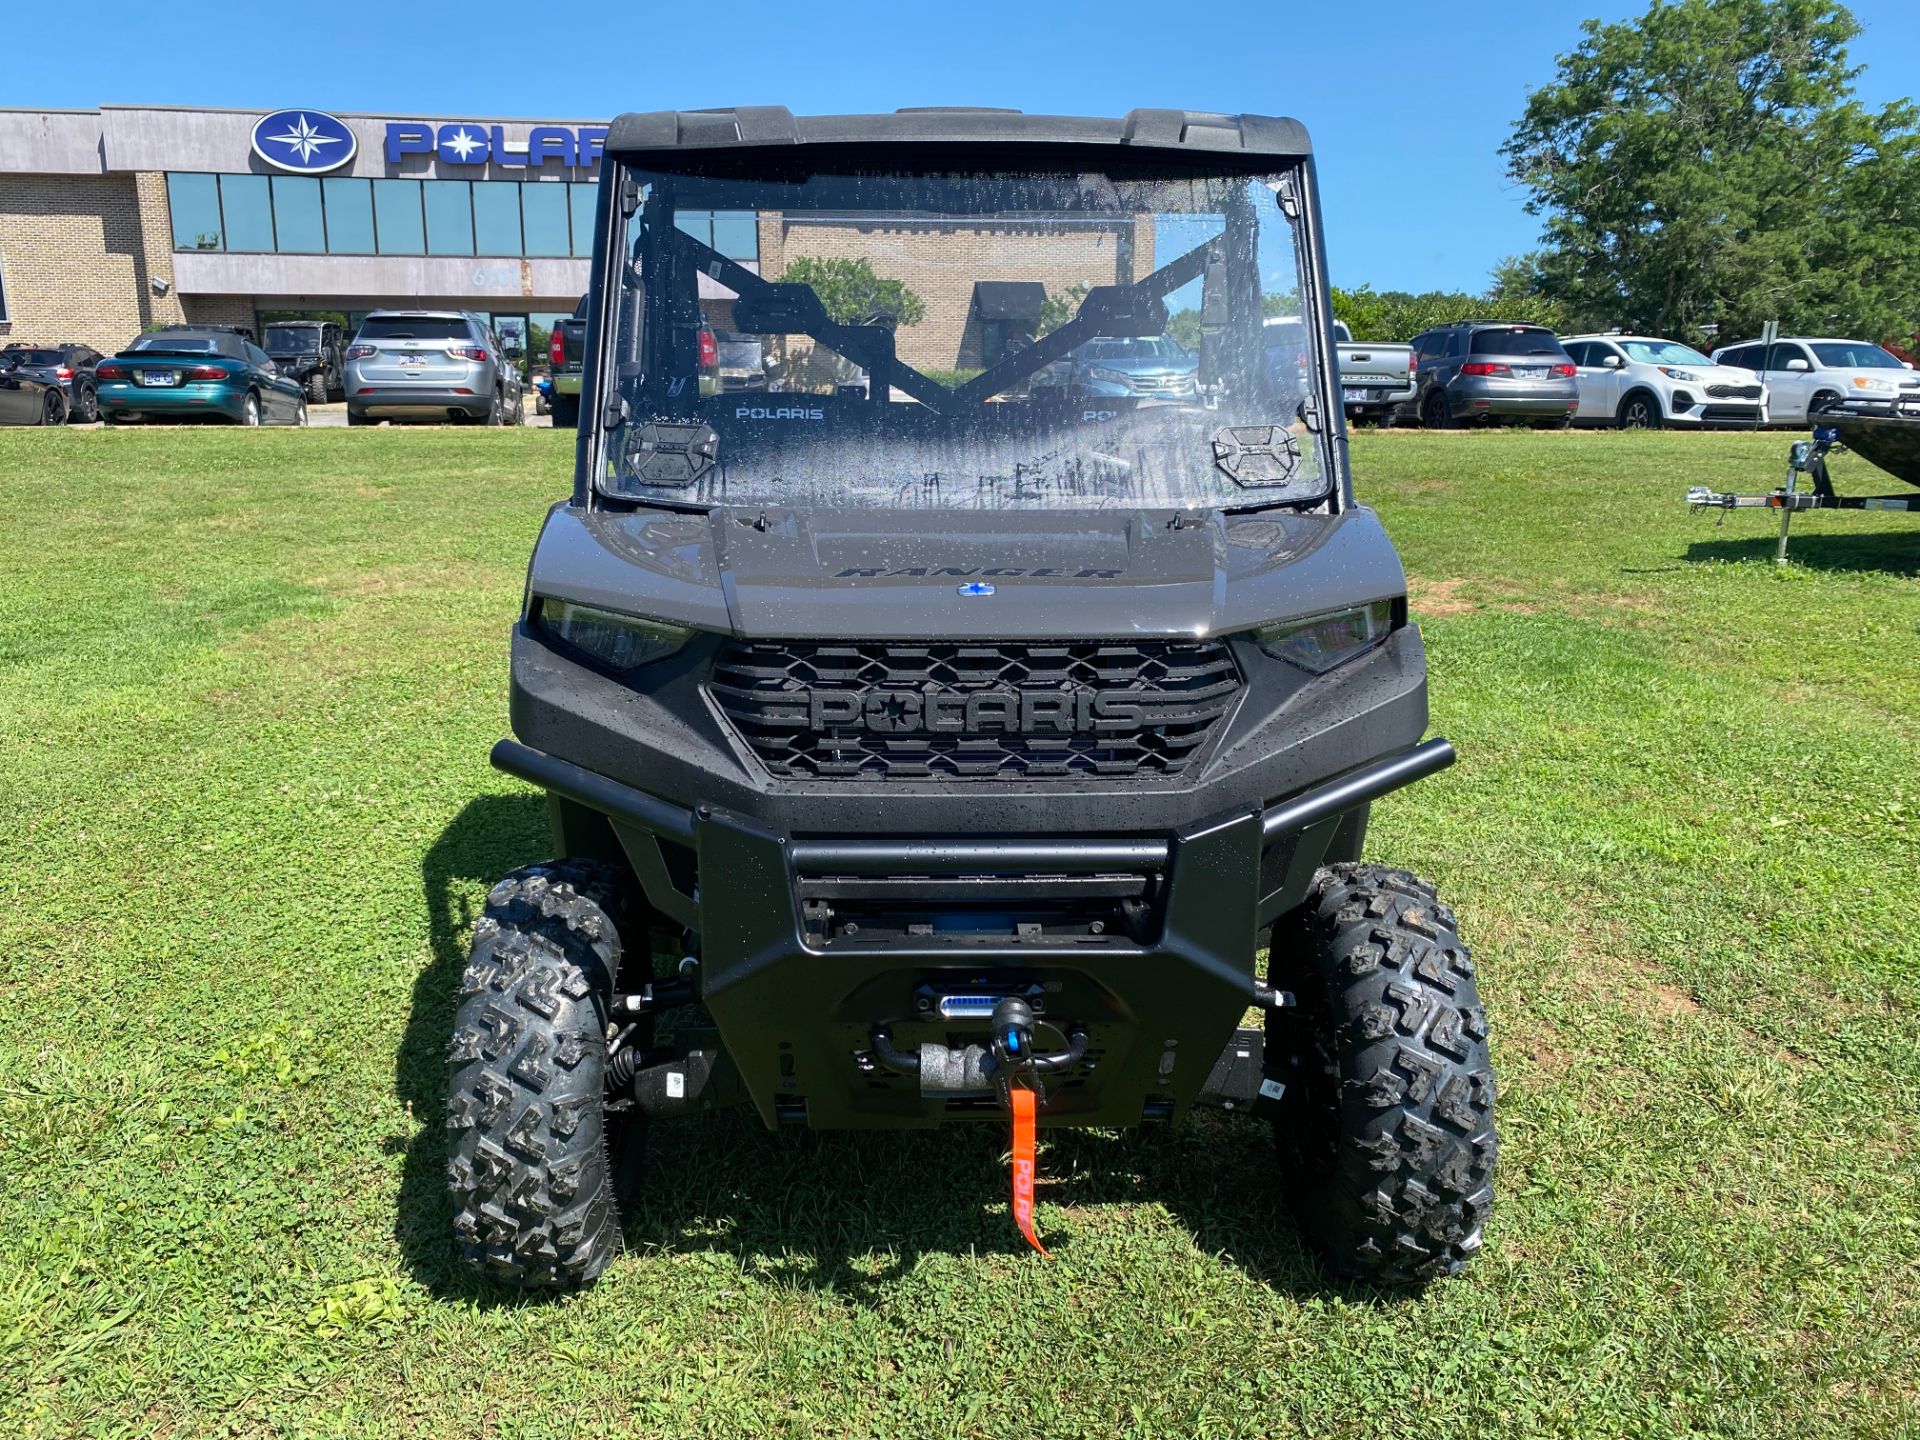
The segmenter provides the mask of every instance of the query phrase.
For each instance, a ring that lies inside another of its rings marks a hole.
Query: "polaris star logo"
[[[261,117],[252,130],[252,149],[267,165],[289,173],[317,174],[335,170],[349,163],[357,149],[355,134],[336,117],[317,110],[284,110]]]
[[[969,597],[989,596],[995,594],[995,588],[991,583],[982,581],[973,581],[963,583],[956,587],[957,593],[962,596]]]
[[[870,690],[813,690],[806,694],[810,729],[820,732],[862,729],[882,734],[1099,733],[1131,730],[1142,724],[1146,711],[1134,693],[1122,691],[1019,690],[996,688],[968,691]]]

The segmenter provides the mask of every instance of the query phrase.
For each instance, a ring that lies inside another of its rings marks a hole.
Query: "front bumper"
[[[1256,994],[1254,960],[1261,929],[1300,901],[1323,861],[1355,855],[1371,800],[1451,764],[1453,749],[1442,739],[1411,747],[1268,807],[1239,809],[1158,836],[824,837],[789,834],[707,805],[692,811],[511,740],[495,745],[493,764],[546,790],[555,803],[606,818],[655,909],[700,934],[701,995],[763,1121],[837,1128],[920,1126],[1001,1115],[993,1095],[927,1091],[917,1077],[888,1071],[871,1053],[874,1029],[884,1027],[897,1047],[978,1043],[984,1019],[942,1018],[943,1001],[1022,994],[1062,1041],[1070,1028],[1088,1035],[1087,1057],[1050,1083],[1043,1124],[1118,1126],[1181,1115],[1201,1091],[1225,1041]]]

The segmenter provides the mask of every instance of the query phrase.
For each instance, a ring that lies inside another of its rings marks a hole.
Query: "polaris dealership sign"
[[[252,128],[252,151],[269,166],[289,173],[318,174],[336,170],[352,160],[358,145],[352,130],[334,116],[318,110],[283,110],[262,117]]]
[[[386,124],[385,157],[391,165],[401,163],[408,155],[433,155],[442,165],[470,167],[492,164],[506,169],[539,168],[555,163],[567,168],[596,168],[600,160],[607,126],[534,125],[523,143],[506,140],[503,125],[456,122],[436,125],[415,120]]]

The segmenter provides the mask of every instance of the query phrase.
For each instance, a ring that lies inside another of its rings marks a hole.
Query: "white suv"
[[[1920,378],[1903,362],[1878,345],[1857,340],[1835,339],[1781,338],[1770,347],[1754,340],[1716,350],[1715,361],[1757,374],[1771,391],[1771,418],[1774,423],[1803,425],[1818,411],[1836,407],[1890,409],[1898,402],[1920,400]]]
[[[1565,338],[1562,343],[1575,364],[1580,403],[1574,419],[1580,424],[1614,424],[1624,428],[1655,428],[1665,424],[1762,426],[1768,422],[1769,387],[1748,371],[1718,364],[1683,343],[1660,338],[1608,334]]]

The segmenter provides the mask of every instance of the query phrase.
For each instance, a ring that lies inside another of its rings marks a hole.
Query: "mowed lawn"
[[[1920,523],[1876,514],[1802,517],[1790,570],[1775,569],[1768,516],[1692,517],[1679,501],[1688,483],[1764,490],[1781,476],[1788,436],[1364,433],[1354,445],[1364,490],[1402,547],[1432,658],[1434,727],[1461,749],[1456,769],[1377,806],[1372,853],[1433,876],[1460,910],[1493,1020],[1504,1153],[1486,1251],[1468,1274],[1407,1297],[1329,1284],[1280,1209],[1268,1136],[1220,1115],[1154,1133],[1059,1135],[1043,1144],[1040,1222],[1057,1258],[1025,1254],[1008,1220],[1001,1133],[768,1135],[744,1111],[660,1128],[622,1259],[584,1296],[531,1302],[490,1291],[457,1266],[442,1198],[444,1053],[466,930],[491,878],[545,854],[543,806],[484,759],[505,728],[506,637],[543,509],[566,489],[571,437],[542,431],[0,432],[0,1431],[9,1436],[1442,1436],[1899,1435],[1920,1423]],[[1835,467],[1842,491],[1901,488],[1850,458]]]

